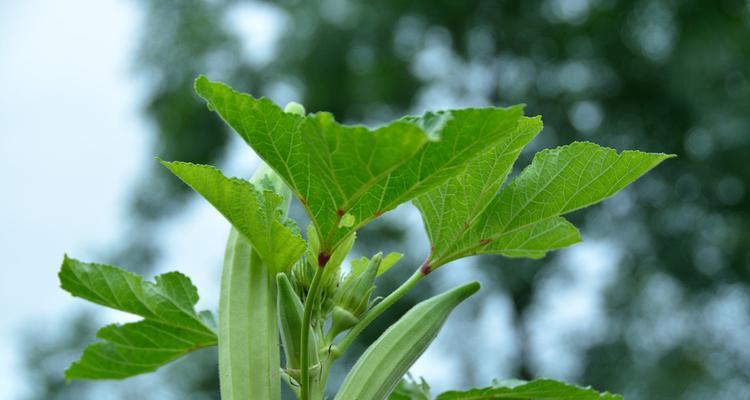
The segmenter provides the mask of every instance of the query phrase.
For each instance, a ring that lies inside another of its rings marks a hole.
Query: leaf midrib
[[[468,219],[461,229],[455,240],[451,242],[448,246],[444,246],[445,249],[451,249],[463,239],[467,232],[471,230],[479,218],[483,215],[494,199],[494,197],[486,202],[484,206],[475,206],[472,210],[476,210],[472,217]],[[500,159],[514,153],[515,149],[508,151],[507,149],[513,141],[511,141],[506,147],[505,151],[498,159]],[[432,261],[433,266],[441,265],[449,261],[442,262],[436,261]],[[485,185],[482,190],[480,196],[488,192],[484,189],[491,185]],[[443,228],[442,220],[443,216],[441,213],[440,219],[441,223],[439,225],[441,230]],[[441,198],[444,202],[447,195],[441,195]],[[507,175],[506,173],[505,179],[507,179]],[[442,188],[437,189],[442,191]],[[494,162],[497,163],[497,159]]]

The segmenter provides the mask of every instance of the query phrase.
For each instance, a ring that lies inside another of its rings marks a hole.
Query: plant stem
[[[337,346],[337,357],[344,353],[357,337],[370,323],[402,297],[429,273],[429,269],[420,268],[416,271],[399,287],[376,305],[363,316],[362,320],[355,325]]]
[[[325,359],[321,359],[321,391],[325,391],[326,382],[332,366],[337,357],[330,352],[329,352]],[[332,344],[328,346],[333,346]]]
[[[362,332],[371,322],[402,297],[418,283],[425,276],[429,273],[429,269],[420,268],[406,281],[398,288],[369,311],[363,318],[338,345],[332,345],[335,338],[333,331],[329,331],[324,341],[325,345],[329,347],[327,356],[321,360],[321,374],[322,390],[324,390],[331,367],[334,362],[353,342],[358,334]]]
[[[309,370],[309,341],[312,311],[318,296],[320,288],[320,283],[323,273],[323,267],[319,266],[316,270],[307,295],[304,305],[300,350],[300,400],[309,400],[310,393]]]

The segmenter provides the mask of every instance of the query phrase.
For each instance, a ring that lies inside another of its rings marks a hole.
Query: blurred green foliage
[[[153,123],[153,152],[163,158],[214,164],[225,156],[229,138],[221,122],[193,95],[192,81],[200,72],[253,94],[264,94],[280,102],[299,100],[310,111],[331,110],[339,120],[378,123],[407,112],[450,106],[527,103],[527,114],[542,114],[547,127],[518,164],[525,165],[532,150],[587,138],[620,149],[633,148],[679,154],[679,158],[659,168],[623,196],[573,217],[588,241],[605,241],[614,245],[617,264],[603,292],[605,314],[592,324],[598,333],[570,339],[573,360],[565,378],[639,399],[750,399],[750,167],[750,5],[746,1],[558,0],[505,2],[459,0],[352,2],[342,0],[261,2],[182,0],[139,0],[146,14],[136,69],[147,83],[146,117]],[[501,369],[522,378],[556,372],[544,364],[545,341],[535,340],[535,321],[547,295],[539,286],[550,281],[572,284],[555,255],[542,262],[513,261],[494,257],[476,259],[485,275],[484,297],[506,292],[512,301],[518,340],[519,355]],[[151,238],[188,197],[184,187],[154,165],[133,196],[133,233],[127,244],[113,255],[118,264],[146,271],[160,255]],[[84,319],[57,339],[30,345],[28,367],[39,399],[94,398],[87,382],[62,386],[62,368],[38,368],[46,360],[64,358],[82,348],[81,337],[92,338],[91,325]],[[406,252],[401,273],[408,274],[420,255],[409,249],[414,240],[403,221],[387,216],[360,234],[359,251],[369,255],[378,250]],[[197,359],[167,370],[163,376],[189,398],[218,398],[216,368],[201,368]],[[277,26],[281,34],[269,59],[246,50],[257,38],[247,36],[241,25],[260,22]],[[425,285],[397,309],[382,318],[361,340],[370,341],[430,287]],[[465,384],[476,384],[480,365],[472,355],[452,352],[459,360]],[[380,285],[384,291],[402,277],[388,275]],[[110,393],[126,399],[127,386],[117,384]],[[463,311],[479,319],[480,309]],[[254,13],[261,19],[243,20]]]

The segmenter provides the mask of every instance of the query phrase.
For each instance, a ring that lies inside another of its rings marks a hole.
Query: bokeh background
[[[235,176],[249,176],[258,160],[191,91],[198,73],[278,102],[301,101],[309,111],[330,110],[342,121],[377,124],[404,114],[442,108],[527,103],[527,114],[543,114],[546,128],[523,154],[516,168],[526,165],[536,150],[585,139],[620,149],[634,148],[679,154],[614,199],[574,215],[586,243],[533,262],[492,257],[473,258],[442,269],[367,331],[354,355],[418,299],[472,278],[483,281],[483,291],[450,319],[445,331],[411,371],[426,378],[435,390],[488,384],[492,378],[559,378],[625,394],[629,399],[750,399],[750,23],[750,1],[682,0],[381,1],[79,0],[0,0],[0,386],[1,399],[218,399],[215,350],[199,351],[156,373],[122,382],[65,382],[62,373],[103,323],[132,319],[75,300],[58,288],[56,273],[64,252],[82,259],[113,263],[149,275],[176,268],[185,271],[199,287],[202,307],[216,307],[220,261],[228,229],[225,220],[158,166],[153,157],[216,164]],[[414,207],[401,206],[362,231],[354,252],[401,251],[408,256],[378,284],[383,294],[407,276],[426,253],[426,239]],[[348,368],[343,364],[331,375],[335,385]],[[304,227],[304,216],[297,206],[292,211]]]

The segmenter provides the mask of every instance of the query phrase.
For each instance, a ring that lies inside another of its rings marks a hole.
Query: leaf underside
[[[255,151],[258,155],[282,177],[305,208],[317,230],[322,251],[331,251],[347,236],[377,216],[436,187],[463,171],[467,163],[483,150],[509,139],[522,115],[522,107],[471,109],[429,113],[421,117],[402,118],[372,130],[362,126],[348,126],[337,123],[329,113],[322,112],[305,116],[285,113],[268,99],[258,99],[235,91],[223,84],[200,77],[196,82],[196,91]]]
[[[435,268],[456,259],[478,254],[499,254],[509,257],[541,258],[549,251],[572,245],[580,241],[579,231],[560,215],[589,206],[610,197],[672,155],[634,151],[624,151],[619,154],[614,150],[586,142],[576,142],[569,145],[538,152],[531,164],[506,186],[499,190],[520,150],[518,146],[509,150],[497,147],[480,156],[460,175],[450,180],[440,187],[416,199],[415,204],[421,213],[432,247],[429,263]],[[527,133],[538,132],[541,128],[541,121],[526,118]]]
[[[580,387],[549,379],[540,379],[528,382],[522,381],[511,381],[501,382],[497,385],[492,387],[471,389],[467,391],[450,391],[439,395],[435,400],[487,400],[492,399],[515,400],[528,400],[532,399],[539,400],[622,400],[621,395],[614,395],[607,392],[600,393],[589,387]]]
[[[198,313],[193,309],[198,300],[197,290],[187,277],[177,272],[171,272],[156,276],[154,282],[147,282],[140,276],[109,265],[86,263],[65,256],[59,276],[62,288],[73,295],[107,307],[143,317],[141,321],[121,325],[115,324],[105,326],[96,333],[101,341],[88,346],[79,360],[71,364],[65,373],[66,379],[121,379],[156,370],[163,365],[192,351],[217,344],[217,338],[209,312]]]
[[[161,162],[173,173],[207,200],[241,233],[252,243],[254,249],[267,266],[278,273],[288,271],[292,264],[298,260],[305,250],[305,244],[294,221],[285,217],[281,208],[283,201],[282,197],[270,190],[258,188],[252,183],[242,179],[225,177],[216,167],[182,162]]]

